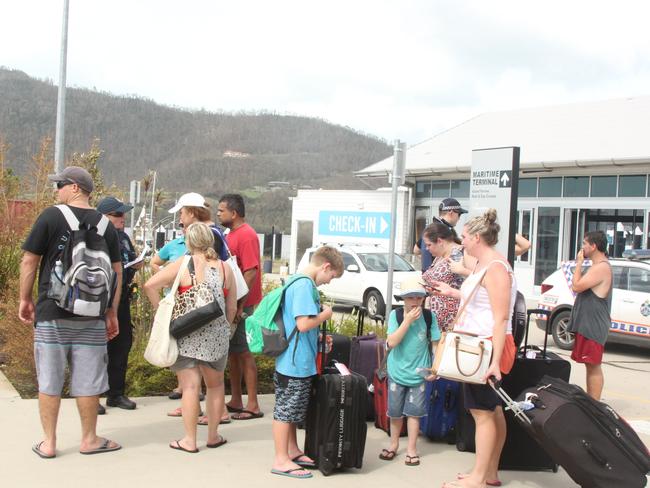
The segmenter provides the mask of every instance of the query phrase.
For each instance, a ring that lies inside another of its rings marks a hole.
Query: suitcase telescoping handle
[[[321,343],[320,341],[321,349],[321,372],[325,372],[326,361],[327,339],[327,321],[323,321],[321,325]]]
[[[513,400],[506,391],[502,388],[501,381],[497,380],[495,376],[490,376],[487,381],[490,386],[494,389],[498,396],[502,399],[506,406],[505,410],[511,410],[516,418],[520,420],[523,423],[532,424],[530,419],[521,408],[518,403]]]
[[[537,308],[535,309],[527,309],[527,317],[525,333],[524,346],[524,358],[527,352],[528,344],[528,338],[531,316],[534,315],[546,315],[546,326],[544,338],[543,358],[546,358],[547,352],[547,347],[549,327],[550,318],[551,312],[547,310]]]
[[[363,332],[365,319],[367,313],[367,309],[363,306],[359,306],[358,309],[357,326],[357,330],[356,334],[358,338],[359,337],[363,336]]]

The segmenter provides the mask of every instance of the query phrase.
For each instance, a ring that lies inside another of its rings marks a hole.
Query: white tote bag
[[[168,367],[172,365],[176,362],[178,355],[178,350],[177,341],[171,336],[169,331],[172,314],[175,303],[175,295],[183,272],[186,268],[191,256],[185,255],[172,287],[169,292],[160,302],[156,311],[151,332],[147,346],[144,353],[145,359],[154,366],[163,367]]]
[[[226,262],[231,269],[236,285],[237,292],[236,295],[237,300],[239,300],[243,297],[249,293],[249,289],[242,272],[237,263],[236,256],[232,254],[224,239],[224,243],[229,256],[228,260]]]
[[[459,311],[452,325],[447,331],[443,332],[436,348],[434,364],[432,368],[432,373],[439,377],[466,383],[485,384],[485,376],[490,364],[492,355],[492,341],[487,338],[482,338],[472,334],[461,332],[454,332],[453,328],[463,316],[466,305],[472,300],[483,280],[487,270],[487,267],[481,277]]]
[[[490,364],[492,353],[492,340],[475,336],[468,334],[450,331],[443,334],[436,350],[435,361],[433,369],[433,374],[442,378],[468,383],[485,384],[484,379]]]

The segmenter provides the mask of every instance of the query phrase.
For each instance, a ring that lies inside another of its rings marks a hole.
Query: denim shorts
[[[389,376],[388,381],[388,410],[387,414],[389,418],[414,417],[422,417],[426,415],[425,400],[425,382],[422,382],[420,385],[411,387],[401,385],[392,381]]]

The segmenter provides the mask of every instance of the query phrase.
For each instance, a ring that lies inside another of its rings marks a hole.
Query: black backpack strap
[[[187,267],[189,273],[192,281],[192,286],[196,285],[195,273],[195,269],[193,257],[190,254],[190,258]]]

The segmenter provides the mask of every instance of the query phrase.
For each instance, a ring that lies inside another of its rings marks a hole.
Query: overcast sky
[[[411,145],[483,112],[650,94],[650,1],[572,1],[356,0],[226,0],[70,0],[67,86],[87,87],[116,94],[135,94],[168,105],[214,111],[264,110],[317,117],[392,141],[399,138]],[[63,0],[0,0],[0,65],[57,82]]]

